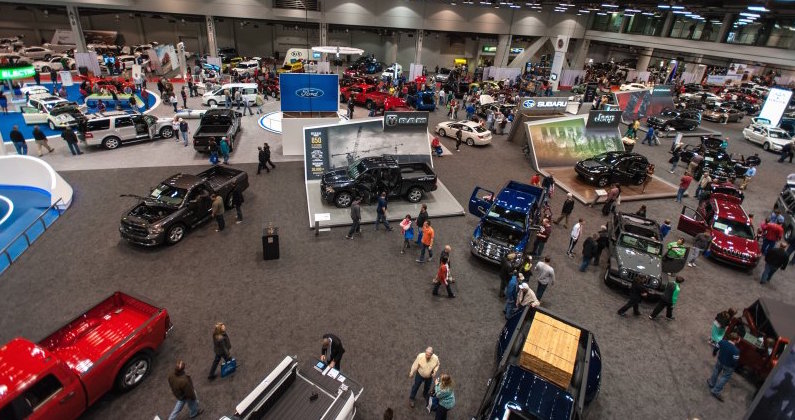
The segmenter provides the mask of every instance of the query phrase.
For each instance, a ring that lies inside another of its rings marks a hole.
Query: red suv
[[[755,238],[755,230],[741,204],[741,198],[713,192],[709,199],[702,200],[696,210],[685,205],[680,215],[677,229],[692,236],[711,228],[710,256],[730,264],[746,268],[754,268],[758,263],[761,256],[758,243]]]

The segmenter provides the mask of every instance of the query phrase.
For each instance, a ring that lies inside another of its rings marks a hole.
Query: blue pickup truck
[[[476,415],[471,420],[582,420],[585,407],[597,397],[600,388],[602,363],[600,351],[594,335],[588,330],[542,308],[526,308],[508,319],[498,339],[496,353],[497,365],[493,376],[489,381],[487,390]],[[576,329],[580,330],[577,353],[573,374],[569,386],[565,389],[546,379],[540,374],[519,365],[519,356],[536,314],[544,314]]]
[[[436,107],[436,102],[434,98],[434,90],[425,90],[410,94],[406,97],[408,105],[414,108],[418,111],[435,111]]]
[[[471,241],[471,253],[487,261],[498,264],[502,261],[505,255],[513,251],[522,252],[538,229],[533,227],[539,224],[539,216],[545,193],[543,189],[515,181],[509,181],[498,194],[480,187],[476,187],[471,196],[469,204],[469,212],[474,215],[480,217],[481,221],[475,229]]]

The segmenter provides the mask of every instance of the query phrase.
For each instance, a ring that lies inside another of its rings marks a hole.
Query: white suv
[[[102,113],[97,113],[89,115],[83,130],[84,137],[87,145],[100,145],[107,149],[116,149],[123,143],[151,140],[157,137],[168,138],[173,136],[172,120],[168,118],[158,118],[150,115],[124,112],[125,111],[111,111]]]

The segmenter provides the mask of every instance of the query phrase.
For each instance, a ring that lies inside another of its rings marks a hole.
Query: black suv
[[[609,261],[604,273],[604,282],[609,286],[617,286],[628,290],[637,277],[643,276],[644,285],[650,297],[659,297],[664,293],[667,282],[662,270],[662,255],[663,245],[660,235],[660,226],[656,221],[635,215],[618,212],[614,214],[612,220],[608,222],[609,242]]]
[[[701,115],[698,111],[690,109],[678,110],[671,108],[664,108],[660,114],[653,116],[647,118],[647,125],[664,131],[673,130],[678,130],[691,131],[696,129],[701,123]]]
[[[647,176],[647,169],[649,165],[648,159],[644,156],[636,153],[618,152],[606,152],[588,159],[581,160],[576,164],[575,169],[577,175],[589,183],[600,187],[604,187],[612,183],[642,185]]]

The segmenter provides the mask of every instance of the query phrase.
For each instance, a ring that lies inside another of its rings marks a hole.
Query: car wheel
[[[208,100],[208,105],[212,107],[212,106],[216,106],[217,105],[217,101],[212,99],[210,100]]]
[[[472,138],[468,138],[466,141],[466,144],[469,146],[474,146],[474,140]]]
[[[352,202],[352,195],[348,192],[340,192],[335,196],[334,201],[335,205],[340,208],[344,208],[350,206]]]
[[[407,197],[408,201],[412,203],[417,203],[421,200],[423,195],[423,190],[418,187],[414,187],[408,190]]]
[[[608,184],[609,180],[607,176],[602,176],[604,177],[600,177],[597,181],[597,185],[600,187],[604,187]]]
[[[169,138],[173,137],[174,132],[172,127],[168,126],[161,128],[160,133],[159,133],[161,138]]]
[[[767,142],[765,142],[762,147],[764,151],[770,151],[770,144]]]
[[[443,137],[446,137],[446,131],[443,129],[441,127],[438,131],[438,134]]]
[[[114,136],[112,136],[103,140],[102,144],[105,148],[110,150],[115,149],[119,147],[121,142],[119,138]]]
[[[41,72],[44,73],[49,73],[50,69],[48,66],[44,66],[41,68]]]
[[[166,241],[168,245],[173,245],[179,242],[183,239],[185,232],[185,226],[181,224],[175,224],[169,228],[166,234]]]
[[[149,373],[151,369],[151,357],[146,353],[138,353],[127,362],[120,371],[117,377],[116,386],[119,391],[125,392],[130,390],[139,385]]]

